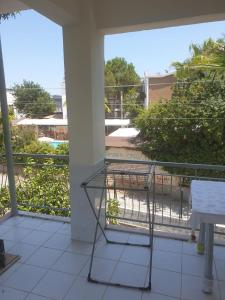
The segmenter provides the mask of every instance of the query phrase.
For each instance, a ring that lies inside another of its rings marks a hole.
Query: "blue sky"
[[[18,15],[16,19],[8,20],[0,25],[4,58],[6,79],[8,89],[15,83],[21,83],[23,79],[32,80],[39,83],[53,94],[59,93],[64,74],[63,57],[62,31],[60,27],[34,11],[26,11]],[[192,43],[200,43],[210,37],[216,39],[221,37],[225,32],[225,21],[221,22],[208,23],[195,25],[145,31],[107,36],[105,38],[105,59],[107,60],[116,56],[123,57],[129,62],[133,63],[139,75],[143,76],[144,72],[154,73],[164,73],[166,70],[171,71],[171,63],[175,61],[182,61],[189,56],[189,45]]]

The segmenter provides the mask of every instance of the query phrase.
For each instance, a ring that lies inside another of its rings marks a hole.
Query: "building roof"
[[[54,118],[44,119],[32,119],[27,118],[20,120],[16,122],[16,125],[24,125],[24,126],[28,125],[32,125],[41,126],[41,125],[46,126],[66,126],[67,124],[67,119],[58,119]]]
[[[175,74],[173,73],[168,73],[164,74],[147,74],[146,77],[151,78],[162,78],[175,77]]]
[[[129,126],[130,124],[130,120],[128,119],[105,119],[105,126]]]
[[[132,138],[136,137],[139,133],[139,132],[140,131],[135,128],[120,128],[110,134],[109,135],[109,136],[114,137],[123,137]]]
[[[45,118],[47,119],[35,119],[25,118],[15,122],[16,125],[21,125],[25,126],[27,125],[46,126],[65,126],[68,124],[67,119]],[[128,119],[106,119],[105,121],[105,125],[108,126],[127,126],[130,124],[130,120]]]
[[[136,146],[133,142],[132,144],[132,139],[136,137],[139,133],[139,131],[135,128],[120,128],[118,129],[110,134],[110,135],[105,137],[105,141],[106,147],[125,148],[130,148],[135,149],[136,147]]]

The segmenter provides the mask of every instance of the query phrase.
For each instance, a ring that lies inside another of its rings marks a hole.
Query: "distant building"
[[[146,109],[150,105],[158,102],[162,99],[166,100],[170,100],[172,95],[172,87],[176,80],[174,74],[167,74],[165,75],[145,75],[145,86],[146,98],[145,105]]]
[[[8,106],[9,108],[13,109],[14,114],[16,119],[23,117],[23,115],[19,113],[18,112],[15,106],[15,98],[12,93],[12,90],[8,89],[6,93],[7,100]]]
[[[117,88],[121,90],[117,93],[112,93],[112,95],[108,95],[107,102],[107,106],[109,107],[110,111],[105,113],[106,118],[110,118],[123,119],[129,118],[129,113],[126,112],[125,105],[126,105],[125,101],[126,96],[126,92],[125,92],[128,87],[132,88],[132,85],[125,85]],[[137,101],[140,105],[144,107],[144,100],[145,96],[144,95],[145,93],[144,82],[141,82],[139,86],[134,85],[136,91],[136,95]]]
[[[62,96],[60,95],[53,95],[52,97],[55,103],[56,107],[55,113],[61,113],[61,115],[63,111],[62,104]]]
[[[67,119],[67,107],[66,100],[66,96],[64,93],[62,96],[62,105],[63,119]]]

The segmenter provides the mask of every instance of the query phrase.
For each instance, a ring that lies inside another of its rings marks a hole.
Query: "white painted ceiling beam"
[[[33,9],[45,16],[56,23],[63,26],[73,24],[78,21],[78,9],[76,0],[62,0],[64,1],[58,0],[19,0],[21,1],[13,0],[0,0],[0,13],[12,12],[13,11],[27,9]]]
[[[40,13],[56,23],[63,26],[72,24],[77,22],[78,18],[76,1],[66,0],[61,1],[57,0],[21,0],[24,4]]]
[[[19,1],[15,0],[0,0],[0,13],[5,13],[14,12],[14,11],[27,9],[27,6]]]
[[[88,10],[92,11],[98,28],[102,33],[107,34],[132,31],[181,25],[212,21],[225,20],[225,0],[135,0],[49,0],[0,0],[0,12],[7,12],[20,9],[25,9],[28,7],[34,9],[58,24],[64,26],[77,23],[82,21],[82,13],[79,7],[87,7]]]
[[[96,0],[95,3],[96,19],[98,28],[104,33],[114,33],[132,31],[147,29],[166,27],[212,21],[225,20],[225,0],[154,0]]]

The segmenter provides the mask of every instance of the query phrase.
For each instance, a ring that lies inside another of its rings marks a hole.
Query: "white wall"
[[[70,149],[70,178],[71,194],[72,222],[72,238],[87,241],[92,241],[95,222],[86,197],[80,185],[84,180],[103,164],[105,151],[104,138],[104,41],[103,37],[96,29],[91,7],[86,2],[81,6],[82,14],[82,22],[76,25],[70,26],[65,26],[63,29],[64,45],[65,75],[67,103]],[[98,194],[93,196],[93,205],[98,205]]]

